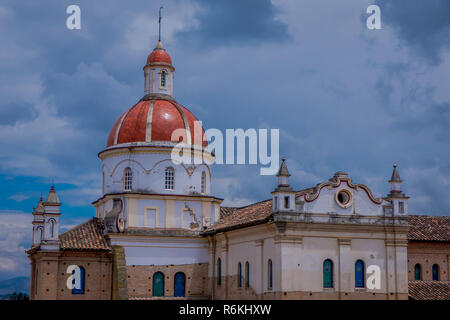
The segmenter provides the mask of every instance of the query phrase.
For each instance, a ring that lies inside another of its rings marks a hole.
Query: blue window
[[[421,280],[422,276],[421,275],[421,266],[420,264],[416,264],[414,268],[414,280]]]
[[[435,281],[439,281],[439,266],[436,264],[435,263],[432,267],[432,279]]]
[[[220,285],[221,285],[221,279],[222,273],[221,264],[221,260],[222,259],[218,258],[217,263],[217,284]]]
[[[174,281],[174,296],[177,297],[184,297],[185,295],[185,280],[186,278],[184,273],[183,272],[179,272],[175,274]]]
[[[72,284],[74,285],[72,290],[72,294],[84,294],[85,286],[85,269],[82,267],[77,267],[72,271],[73,277]]]
[[[250,286],[250,273],[249,264],[247,261],[245,266],[246,272],[246,288],[249,288]]]
[[[326,259],[323,264],[323,287],[326,288],[333,288],[333,264],[331,260],[330,259]]]
[[[268,261],[268,288],[271,289],[272,289],[273,285],[273,266],[272,261],[270,258]]]
[[[361,260],[357,260],[355,264],[355,287],[358,288],[364,288],[364,271],[365,273],[364,262]]]
[[[240,262],[238,264],[238,287],[240,287],[241,289],[242,285],[242,266]]]

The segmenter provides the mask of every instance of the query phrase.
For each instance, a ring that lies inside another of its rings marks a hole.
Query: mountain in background
[[[0,300],[2,296],[8,296],[14,292],[20,293],[20,292],[24,293],[29,294],[29,286],[30,278],[28,277],[17,277],[9,279],[0,281]]]

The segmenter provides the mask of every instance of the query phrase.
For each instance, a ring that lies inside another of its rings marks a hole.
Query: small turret
[[[43,240],[41,246],[42,248],[52,250],[59,250],[59,228],[60,208],[61,204],[58,197],[56,192],[54,186],[52,186],[47,197],[45,202],[43,203],[44,209],[43,217],[44,223],[44,229]]]
[[[390,192],[386,198],[391,201],[393,209],[393,215],[408,215],[408,210],[407,201],[409,198],[402,192],[401,187],[401,183],[404,181],[400,177],[396,164],[393,165],[393,171],[391,177],[389,181],[390,185]]]
[[[285,211],[295,211],[295,192],[290,186],[289,179],[290,175],[285,160],[286,160],[283,156],[281,165],[277,175],[278,179],[278,185],[276,189],[271,193],[273,197],[272,200],[272,212]]]
[[[35,246],[39,245],[42,241],[43,240],[44,228],[44,210],[45,212],[44,203],[42,197],[41,197],[35,209],[34,207],[33,214],[33,219],[32,224],[33,226],[32,245]]]

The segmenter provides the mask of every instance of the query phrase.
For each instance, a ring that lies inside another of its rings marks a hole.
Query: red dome
[[[177,143],[180,141],[171,141],[172,132],[177,129],[186,129],[186,134],[191,136],[191,143],[200,146],[207,147],[207,140],[199,138],[194,136],[194,122],[199,120],[188,110],[174,101],[159,99],[153,99],[151,100],[142,100],[126,111],[118,118],[109,135],[107,143],[107,147],[117,144],[137,142],[173,142]],[[202,127],[202,138],[204,137],[204,131]],[[197,138],[198,142],[193,138]]]
[[[172,65],[171,57],[169,55],[163,48],[161,43],[160,40],[154,50],[150,53],[147,59],[147,63],[145,64],[158,64],[160,63],[165,64]]]

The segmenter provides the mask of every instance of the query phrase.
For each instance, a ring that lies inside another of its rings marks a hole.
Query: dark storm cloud
[[[117,118],[117,113],[136,102],[132,99],[133,93],[129,86],[111,77],[100,64],[87,65],[82,62],[73,74],[50,74],[45,80],[47,90],[46,93],[53,97],[53,103],[58,106],[58,114],[64,117],[70,118],[73,124],[80,128],[86,129],[87,128],[95,129],[104,132],[108,131]],[[95,114],[102,116],[92,116],[92,112],[95,108]]]
[[[398,49],[379,40],[393,29],[368,34],[374,43],[370,49],[358,37],[360,28],[366,26],[360,22],[360,14],[368,6],[349,1],[283,1],[275,6],[269,0],[241,1],[216,0],[167,1],[163,3],[141,0],[128,3],[121,1],[6,1],[0,3],[0,34],[5,50],[0,52],[0,116],[5,115],[0,127],[2,134],[8,134],[0,146],[9,152],[0,155],[2,171],[17,175],[58,177],[64,174],[66,181],[77,180],[76,187],[66,196],[88,204],[96,194],[91,185],[100,186],[100,162],[95,155],[104,147],[110,128],[121,113],[139,100],[143,94],[142,66],[157,37],[157,11],[164,4],[163,41],[176,66],[175,98],[194,112],[207,128],[281,128],[280,153],[287,156],[294,189],[308,187],[331,177],[336,170],[347,170],[357,182],[362,182],[385,195],[388,188],[387,182],[393,162],[399,162],[406,189],[414,202],[415,195],[428,193],[423,187],[438,175],[444,179],[430,201],[417,204],[416,213],[432,208],[435,213],[445,213],[448,206],[440,200],[448,198],[445,186],[450,169],[442,164],[448,157],[445,141],[448,106],[446,97],[435,100],[431,91],[428,97],[409,80],[401,81],[406,88],[399,88],[397,77],[411,78],[409,60],[422,60],[415,55],[407,61],[397,55]],[[259,166],[218,166],[213,167],[217,196],[255,201],[268,198],[276,182],[276,177],[259,175]],[[414,41],[414,28],[407,19],[394,20],[401,8],[394,3],[390,14],[381,2],[382,24],[390,24],[408,43],[427,47],[423,33]],[[70,31],[65,27],[66,7],[72,4],[81,5],[82,29]],[[428,49],[436,53],[446,47],[435,38]],[[427,173],[406,175],[406,167],[416,167]],[[2,124],[29,121],[14,131]],[[430,21],[434,19],[432,11],[423,10],[424,18],[410,17]],[[430,111],[409,109],[410,104],[416,106],[430,105]],[[443,30],[442,23],[426,27],[429,32]],[[38,110],[40,117],[34,122],[32,110]],[[221,49],[213,52],[201,49],[206,46]],[[422,7],[421,1],[413,1],[411,6]],[[365,63],[365,57],[374,62],[369,68]],[[381,100],[373,99],[372,91],[377,93]],[[429,154],[441,159],[434,163]],[[265,50],[256,50],[262,42]],[[192,17],[198,24],[189,24]],[[372,85],[371,79],[381,79]]]
[[[280,42],[288,40],[290,38],[285,24],[280,21],[276,20],[277,8],[272,4],[270,0],[228,0],[224,1],[194,0],[201,8],[195,15],[198,25],[189,29],[180,31],[175,36],[183,42],[198,41],[202,44],[208,46],[223,46],[231,44],[245,45],[266,42]]]
[[[22,102],[12,102],[10,103],[5,103],[0,105],[0,125],[13,125],[17,122],[22,121],[30,121],[36,118],[37,114],[32,105],[28,103]]]
[[[446,0],[431,0],[421,1],[399,0],[392,1],[382,0],[378,0],[374,3],[380,6],[381,12],[382,25],[385,24],[392,26],[396,31],[400,37],[406,44],[414,49],[431,63],[436,64],[440,63],[442,49],[450,47],[450,1]]]

